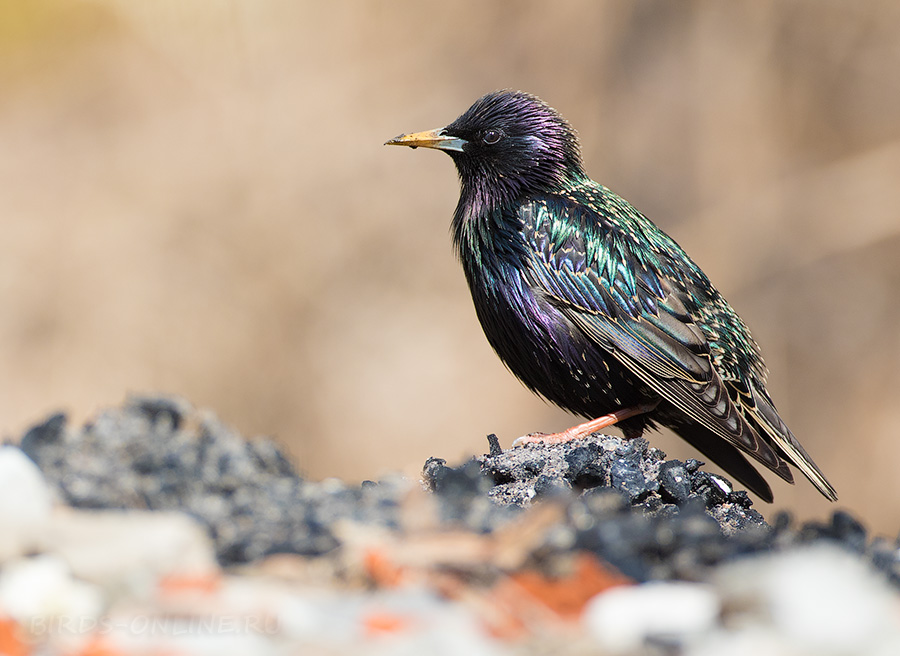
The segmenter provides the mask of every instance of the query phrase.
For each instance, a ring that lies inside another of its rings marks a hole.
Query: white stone
[[[786,644],[784,640],[768,628],[763,626],[752,626],[748,627],[732,627],[726,630],[721,628],[700,637],[682,653],[682,656],[807,656],[804,652],[800,652]]]
[[[715,582],[725,605],[735,609],[730,620],[739,624],[764,626],[799,653],[848,656],[857,654],[900,653],[900,594],[889,586],[884,576],[876,572],[859,557],[832,545],[821,543],[787,552],[745,559],[723,568],[716,575]],[[887,648],[899,650],[883,652]]]
[[[0,562],[22,555],[32,550],[36,536],[49,518],[52,506],[52,494],[39,469],[19,448],[11,446],[2,446],[0,450],[0,534]]]
[[[77,577],[103,585],[106,589],[126,588],[135,593],[153,589],[161,575],[205,575],[218,571],[211,540],[201,526],[186,514],[175,512],[126,511],[90,511],[61,508],[54,512],[52,521],[40,536],[40,546],[44,551],[56,553],[66,561]]]
[[[60,621],[69,622],[76,618],[85,619],[97,618],[103,610],[104,603],[102,594],[98,587],[75,579],[64,561],[55,555],[42,555],[30,558],[22,558],[5,563],[0,574],[0,605],[5,613],[13,617],[28,631],[35,633],[43,633]]]
[[[595,596],[587,605],[583,618],[587,631],[599,644],[602,649],[611,654],[627,654],[639,649],[650,639],[665,639],[683,642],[715,626],[720,610],[719,601],[711,587],[702,584],[682,582],[653,582],[640,585],[617,587]]]

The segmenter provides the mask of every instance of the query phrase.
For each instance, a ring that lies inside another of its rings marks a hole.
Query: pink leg
[[[533,433],[520,437],[513,442],[514,447],[532,443],[557,444],[585,437],[604,428],[608,427],[628,418],[654,410],[659,405],[660,399],[652,402],[618,410],[611,413],[583,423],[556,434]]]

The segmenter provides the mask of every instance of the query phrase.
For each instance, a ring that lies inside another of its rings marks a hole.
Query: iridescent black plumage
[[[686,253],[667,235],[623,199],[586,177],[575,132],[556,111],[532,95],[504,90],[484,96],[444,129],[401,136],[387,143],[443,149],[454,159],[461,180],[461,195],[453,218],[452,234],[485,335],[503,362],[532,390],[564,408],[590,419],[621,409],[659,401],[655,409],[618,422],[628,437],[659,424],[667,425],[766,501],[773,497],[768,484],[741,452],[748,454],[789,482],[794,482],[788,463],[798,467],[828,499],[837,499],[834,490],[778,415],[765,389],[766,370],[758,348],[745,325]]]

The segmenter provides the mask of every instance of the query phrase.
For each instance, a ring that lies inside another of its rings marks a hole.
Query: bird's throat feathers
[[[496,205],[476,211],[476,206],[471,203],[467,203],[461,198],[455,212],[451,228],[453,242],[458,257],[469,278],[478,270],[488,274],[491,267],[488,263],[496,260],[496,248],[508,248],[511,244],[510,233],[514,228],[508,221],[504,221],[502,209]]]

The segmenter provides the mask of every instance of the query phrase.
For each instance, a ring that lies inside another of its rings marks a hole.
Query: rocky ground
[[[51,416],[0,453],[0,654],[285,654],[308,650],[330,653],[788,654],[900,654],[900,543],[873,537],[850,515],[839,510],[825,523],[796,523],[783,513],[768,524],[746,495],[722,477],[703,471],[700,461],[670,461],[644,441],[597,435],[570,444],[502,450],[489,436],[488,453],[452,467],[437,457],[425,462],[421,481],[394,478],[358,485],[302,479],[273,440],[245,440],[214,417],[176,398],[134,398],[81,427],[69,425],[64,415]]]

